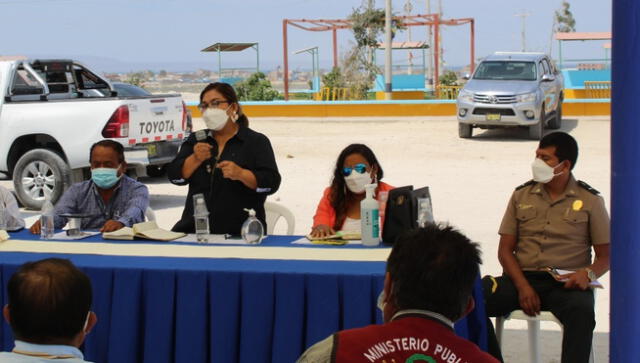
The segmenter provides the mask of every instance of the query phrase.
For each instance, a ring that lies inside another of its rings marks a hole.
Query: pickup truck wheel
[[[50,150],[44,149],[35,149],[26,153],[20,157],[13,170],[13,179],[14,189],[18,198],[24,207],[36,210],[41,208],[45,200],[45,196],[49,198],[53,204],[60,198],[62,194],[71,184],[71,170],[65,161],[56,153]]]
[[[562,116],[562,102],[560,101],[556,109],[554,117],[550,122],[549,120],[548,128],[551,129],[557,129],[561,128]]]
[[[544,128],[545,118],[545,116],[546,118],[544,105],[543,104],[540,114],[540,119],[538,123],[534,125],[529,126],[529,135],[530,139],[535,140],[540,140],[542,137]]]
[[[166,169],[165,165],[148,165],[146,168],[147,176],[155,178],[164,176],[166,173]]]
[[[472,136],[472,126],[469,124],[460,123],[458,124],[459,128],[459,137],[462,138],[471,138]]]

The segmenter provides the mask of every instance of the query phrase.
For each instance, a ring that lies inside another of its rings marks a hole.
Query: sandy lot
[[[394,186],[413,185],[417,187],[430,186],[436,219],[456,226],[481,245],[484,260],[482,274],[500,274],[501,269],[496,256],[498,241],[497,230],[510,195],[514,188],[531,178],[530,164],[533,160],[537,143],[527,139],[527,130],[504,130],[476,131],[472,139],[458,139],[455,118],[365,118],[313,119],[257,118],[249,120],[252,128],[267,135],[272,143],[283,180],[279,191],[268,198],[289,207],[296,217],[295,234],[306,234],[310,229],[314,212],[323,190],[329,183],[335,161],[342,148],[351,143],[365,143],[374,150],[384,170],[384,181]],[[563,130],[571,133],[579,143],[580,153],[574,173],[577,178],[585,181],[601,192],[608,207],[610,195],[610,118],[573,118],[563,120]],[[144,179],[150,186],[152,208],[156,210],[158,221],[164,228],[170,228],[180,216],[186,194],[186,187],[176,187],[161,179]],[[596,361],[608,361],[609,276],[605,275],[601,280],[607,289],[597,294]],[[505,355],[510,363],[525,361],[527,349],[525,322],[507,322]],[[542,329],[557,332],[542,332],[543,362],[559,362],[560,341],[559,328],[551,323],[542,325]],[[284,226],[278,225],[275,232],[284,233]],[[201,126],[201,120],[195,119],[195,127]],[[9,180],[0,183],[11,188]]]

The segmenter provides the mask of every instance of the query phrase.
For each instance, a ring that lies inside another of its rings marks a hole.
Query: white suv
[[[543,53],[497,52],[481,61],[472,77],[465,76],[468,81],[460,92],[457,99],[457,115],[460,138],[470,138],[474,127],[485,129],[501,127],[528,127],[531,139],[541,139],[544,128],[557,129],[561,126],[564,81],[561,74],[547,55]]]

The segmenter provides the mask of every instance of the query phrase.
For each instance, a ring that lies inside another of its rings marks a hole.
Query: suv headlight
[[[517,101],[518,103],[535,102],[537,96],[535,92],[531,93],[523,94],[517,96]]]
[[[469,102],[473,102],[473,92],[465,91],[466,90],[461,90],[459,93],[458,98],[460,101]]]

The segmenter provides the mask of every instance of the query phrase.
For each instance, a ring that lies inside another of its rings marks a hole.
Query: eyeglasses
[[[204,102],[201,102],[198,106],[198,108],[203,110],[209,108],[218,108],[219,105],[224,103],[228,104],[230,102],[226,101],[222,100],[223,101],[217,100],[213,100],[208,103]]]
[[[350,175],[351,175],[352,171],[354,170],[360,174],[364,174],[366,171],[367,166],[363,163],[359,163],[351,167],[344,167],[343,170],[343,175],[346,177]]]

